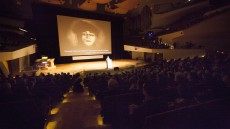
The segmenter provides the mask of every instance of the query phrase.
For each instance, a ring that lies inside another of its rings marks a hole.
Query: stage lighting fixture
[[[148,31],[150,32],[147,32],[147,36],[150,38],[152,38],[154,35],[152,31]]]

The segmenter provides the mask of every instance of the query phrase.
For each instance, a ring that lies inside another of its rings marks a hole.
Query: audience
[[[123,108],[127,108],[127,112],[122,113],[127,115],[123,118],[128,118],[127,124],[123,127],[129,126],[131,128],[140,128],[143,124],[145,117],[149,115],[162,112],[168,110],[179,108],[185,106],[201,103],[218,98],[229,96],[229,75],[230,71],[229,69],[230,59],[229,55],[222,53],[218,53],[214,55],[207,55],[204,57],[198,57],[172,60],[157,62],[141,67],[135,69],[129,70],[114,74],[109,72],[97,73],[90,73],[86,74],[84,79],[81,78],[79,73],[72,75],[68,73],[54,74],[55,75],[49,74],[46,75],[42,73],[37,76],[34,73],[31,77],[26,75],[13,77],[9,75],[8,78],[1,77],[0,94],[0,103],[9,102],[13,102],[17,100],[24,100],[29,98],[34,100],[40,106],[47,102],[51,105],[59,101],[64,93],[73,86],[73,90],[78,93],[82,93],[84,91],[83,86],[88,87],[90,94],[95,95],[102,105],[107,96],[111,96],[131,93],[138,93],[143,94],[144,98],[141,104],[129,102],[129,106]],[[120,117],[120,121],[124,120]]]
[[[142,127],[144,123],[144,118],[150,114],[158,113],[166,110],[167,108],[167,103],[163,101],[159,98],[159,92],[156,86],[153,86],[149,84],[144,84],[142,90],[142,94],[143,92],[144,98],[143,103],[139,105],[131,104],[129,107],[130,120],[131,120],[130,128],[134,129],[138,129],[142,128]]]
[[[114,94],[108,94],[115,89],[103,90],[103,96],[100,100],[103,104],[103,100],[107,96],[123,94],[127,93],[131,93],[134,91],[142,92],[145,97],[142,104],[138,105],[130,104],[127,108],[130,110],[122,114],[129,114],[129,122],[131,126],[138,127],[139,126],[134,124],[142,125],[145,116],[161,112],[166,110],[170,110],[182,107],[196,104],[205,102],[211,100],[224,97],[229,96],[229,71],[228,67],[230,62],[229,58],[226,54],[220,53],[215,54],[217,55],[207,55],[204,57],[198,57],[182,59],[172,60],[158,62],[154,62],[146,66],[123,72],[120,74],[116,74],[116,87],[116,91],[123,89],[123,92],[114,92]],[[108,81],[112,80],[107,77],[112,75],[107,73],[108,74],[102,73],[104,74],[91,74],[87,75],[85,79],[89,82],[96,78],[103,78]],[[149,102],[145,103],[146,100],[154,100],[154,102],[162,102],[164,103],[155,105],[162,105],[161,110],[157,110],[159,106],[151,105],[147,106]],[[102,95],[101,91],[91,86],[91,90],[95,91],[98,96]],[[148,86],[146,87],[152,86],[147,93],[145,86],[142,88],[143,84]],[[119,121],[125,121],[121,117]],[[134,119],[139,118],[141,119]]]
[[[38,77],[34,74],[31,76],[24,75],[20,76],[18,75],[14,77],[9,75],[8,78],[4,78],[1,74],[0,81],[0,105],[4,110],[1,114],[0,121],[5,120],[0,124],[0,128],[23,128],[27,129],[32,128],[37,128],[44,127],[47,118],[52,107],[62,100],[64,94],[71,88],[72,84],[72,76],[68,74],[64,73],[54,75],[50,74],[44,75],[42,72]],[[14,119],[17,119],[17,122],[14,122]],[[8,107],[7,109],[3,107]]]

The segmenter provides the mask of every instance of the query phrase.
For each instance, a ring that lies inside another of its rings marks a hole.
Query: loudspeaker
[[[114,71],[119,71],[119,67],[114,67]]]

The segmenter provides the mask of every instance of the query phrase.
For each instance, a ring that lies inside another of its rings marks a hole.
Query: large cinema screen
[[[88,55],[98,55],[111,54],[111,23],[108,21],[96,20],[80,18],[67,16],[57,15],[57,19],[58,31],[59,41],[60,55],[63,56],[69,56]]]

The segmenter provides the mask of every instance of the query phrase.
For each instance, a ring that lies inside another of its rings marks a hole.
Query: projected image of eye
[[[83,33],[82,31],[82,41],[85,45],[90,46],[91,46],[95,43],[96,37],[96,35],[92,32],[88,31],[84,31]]]

